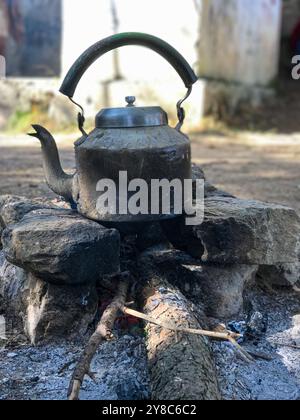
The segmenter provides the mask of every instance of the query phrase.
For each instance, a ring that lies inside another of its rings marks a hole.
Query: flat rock
[[[184,217],[163,223],[164,230],[170,242],[177,248],[185,251],[204,262],[218,264],[274,265],[282,263],[291,263],[298,262],[298,243],[300,235],[300,219],[294,210],[284,206],[254,201],[241,200],[229,197],[216,196],[205,199],[205,217],[202,224],[194,226],[186,226]]]
[[[24,216],[21,222],[8,226],[4,231],[2,236],[3,250],[7,260],[13,264],[30,272],[46,282],[58,285],[75,285],[93,283],[103,275],[112,275],[119,271],[120,240],[119,233],[113,229],[107,229],[95,222],[81,217],[77,213],[62,209],[43,209],[34,211]]]
[[[0,225],[3,229],[6,225],[5,226],[4,221],[2,218],[2,211],[4,207],[8,204],[13,203],[17,201],[20,201],[21,197],[17,196],[7,195],[0,195]]]
[[[221,266],[202,264],[204,265],[186,266],[184,267],[191,272],[194,281],[187,281],[184,287],[193,300],[197,299],[200,300],[204,298],[203,303],[207,316],[219,319],[231,319],[239,314],[244,309],[244,292],[247,287],[254,283],[255,277],[258,267],[253,265],[235,265]]]
[[[80,339],[86,333],[89,326],[94,319],[98,304],[98,299],[95,286],[93,284],[75,287],[67,286],[57,286],[46,283],[35,277],[34,275],[27,273],[22,269],[11,264],[5,259],[3,252],[0,252],[0,312],[5,315],[7,333],[11,336],[25,334],[32,344],[38,344],[42,342],[51,342],[57,339]]]
[[[219,189],[207,181],[206,180],[204,187],[204,194],[205,198],[216,197],[222,197],[235,198],[233,195],[225,191]]]
[[[4,196],[0,196],[0,224],[2,227],[6,227],[11,224],[14,224],[21,221],[24,216],[29,213],[35,210],[44,209],[58,209],[59,207],[53,204],[45,199],[29,199],[24,197],[16,196],[6,195]]]
[[[244,300],[244,292],[246,288],[251,286],[255,281],[255,276],[259,266],[252,265],[216,265],[201,263],[185,253],[180,251],[159,247],[155,247],[148,250],[142,254],[140,263],[142,267],[147,267],[149,264],[158,269],[171,284],[179,288],[184,295],[205,312],[208,317],[212,317],[220,319],[231,319],[239,314],[243,308]]]

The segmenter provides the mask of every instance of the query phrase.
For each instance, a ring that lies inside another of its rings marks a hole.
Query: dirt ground
[[[209,181],[219,187],[240,197],[280,203],[293,207],[300,212],[300,182],[299,171],[300,149],[300,133],[278,134],[257,133],[244,131],[237,133],[228,134],[216,133],[195,133],[191,135],[193,154],[193,160],[202,166]],[[40,148],[38,141],[25,136],[9,137],[0,134],[0,194],[16,194],[30,197],[43,196],[54,197],[44,181]],[[70,136],[58,137],[58,143],[64,168],[72,173],[74,166],[73,142],[77,136]]]

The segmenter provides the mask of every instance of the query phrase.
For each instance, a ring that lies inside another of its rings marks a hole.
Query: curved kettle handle
[[[79,82],[86,70],[99,58],[106,53],[117,48],[129,45],[137,45],[146,47],[151,49],[158,53],[170,63],[177,72],[189,90],[198,79],[192,68],[180,53],[170,45],[164,41],[154,36],[147,34],[135,32],[128,32],[111,36],[98,42],[86,50],[75,62],[66,76],[60,88],[60,92],[70,98],[72,98]]]

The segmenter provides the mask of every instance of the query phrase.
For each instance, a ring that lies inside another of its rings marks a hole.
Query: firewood
[[[92,360],[99,346],[106,340],[111,340],[113,336],[112,330],[119,311],[124,305],[126,301],[129,284],[129,277],[128,273],[123,273],[120,276],[118,288],[116,295],[111,303],[104,312],[98,325],[96,330],[90,338],[76,366],[70,382],[68,393],[68,400],[79,400],[79,394],[85,375],[91,376],[90,368]]]
[[[148,322],[158,326],[162,328],[176,332],[180,332],[190,334],[198,335],[215,339],[223,340],[228,341],[234,340],[241,337],[241,335],[228,331],[222,333],[213,331],[209,331],[200,329],[195,329],[180,327],[176,327],[176,325],[170,323],[160,322],[140,312],[126,307],[122,307],[121,310],[124,314],[130,315]]]
[[[148,323],[146,327],[146,339],[151,388],[151,396],[153,400],[221,400],[214,362],[209,343],[206,337],[199,335],[185,333],[182,329],[200,330],[200,324],[190,303],[177,288],[166,281],[162,272],[156,266],[141,260],[139,274],[146,281],[146,285],[142,287],[141,296],[144,301],[143,309],[148,318],[155,321],[155,323]],[[166,328],[161,328],[154,324],[163,324]],[[177,330],[170,329],[169,326],[175,326]]]

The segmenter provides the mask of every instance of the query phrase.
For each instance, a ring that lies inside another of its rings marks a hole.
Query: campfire
[[[92,376],[90,365],[98,348],[105,340],[113,340],[117,328],[123,323],[129,331],[132,325],[141,332],[146,329],[144,340],[150,380],[149,394],[155,399],[219,399],[220,395],[214,359],[211,349],[211,340],[223,340],[230,343],[236,354],[249,364],[257,355],[247,351],[239,344],[242,332],[229,326],[227,321],[234,319],[244,310],[245,292],[266,281],[272,284],[293,287],[299,279],[299,219],[294,211],[283,206],[239,199],[214,187],[205,180],[205,220],[200,226],[186,226],[182,219],[147,224],[138,234],[126,235],[85,218],[60,201],[48,202],[43,199],[30,200],[14,196],[1,196],[0,201],[0,215],[2,230],[2,250],[0,254],[0,284],[1,308],[6,320],[6,333],[8,337],[25,337],[34,346],[58,342],[81,342],[82,352],[74,367],[68,394],[69,399],[78,399],[86,376]],[[193,166],[193,179],[205,177],[200,168]]]

